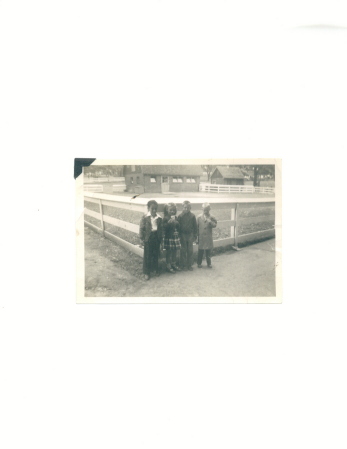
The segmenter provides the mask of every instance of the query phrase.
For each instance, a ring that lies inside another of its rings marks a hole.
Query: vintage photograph
[[[187,298],[185,302],[217,302],[281,302],[280,285],[281,188],[280,184],[281,162],[277,160],[259,160],[255,162],[251,160],[211,160],[206,163],[184,163],[176,164],[164,161],[130,161],[126,164],[115,161],[96,161],[84,168],[79,178],[78,201],[82,203],[83,213],[80,217],[80,231],[78,235],[79,294],[76,302],[109,302],[113,298],[115,302],[137,302],[176,302],[171,298]]]

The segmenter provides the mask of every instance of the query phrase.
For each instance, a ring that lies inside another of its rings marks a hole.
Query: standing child
[[[164,248],[166,251],[166,259],[167,271],[171,273],[175,273],[177,271],[181,271],[177,263],[177,258],[179,258],[179,251],[181,247],[180,239],[179,234],[179,230],[180,226],[176,216],[177,210],[175,203],[170,203],[164,206],[163,233]]]
[[[158,204],[154,199],[147,202],[148,213],[143,216],[140,223],[139,233],[140,239],[144,247],[143,270],[145,280],[149,280],[152,271],[157,276],[159,276],[159,264],[160,246],[162,238],[162,218],[157,213]]]
[[[208,268],[212,268],[211,259],[211,253],[213,246],[212,229],[217,226],[217,221],[210,213],[211,208],[209,203],[204,203],[202,206],[203,210],[202,214],[198,216],[197,220],[198,232],[198,241],[199,245],[198,252],[198,268],[202,268],[202,262],[204,250],[206,253],[206,259]]]
[[[181,251],[181,267],[185,270],[192,271],[193,259],[193,242],[195,242],[197,238],[197,223],[195,215],[191,211],[191,203],[188,201],[183,201],[183,209],[182,213],[178,216],[178,220],[180,225]]]

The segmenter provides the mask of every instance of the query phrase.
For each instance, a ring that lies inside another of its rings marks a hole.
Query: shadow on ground
[[[174,274],[163,272],[160,277],[146,281],[142,279],[142,259],[96,233],[86,226],[85,231],[85,297],[272,297],[276,295],[275,286],[275,240],[273,239],[246,247],[239,251],[230,250],[214,256],[212,260],[213,266],[212,270],[207,269],[205,260],[202,268],[198,269],[195,263],[193,272],[181,272]]]

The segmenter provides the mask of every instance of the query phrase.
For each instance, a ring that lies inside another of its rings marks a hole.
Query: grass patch
[[[141,219],[144,214],[142,212],[134,211],[108,206],[103,206],[103,214],[107,215],[114,218],[128,222],[134,224],[140,224]]]
[[[95,203],[85,200],[84,203],[84,207],[95,212],[100,212],[99,205]]]
[[[105,223],[105,230],[126,241],[131,243],[135,245],[139,245],[140,244],[140,240],[138,234],[132,232],[118,227],[107,223]]]

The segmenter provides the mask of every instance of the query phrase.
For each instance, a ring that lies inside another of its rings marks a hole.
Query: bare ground
[[[86,227],[85,232],[85,297],[211,297],[215,296],[238,297],[260,297],[275,296],[275,240],[273,239],[246,247],[239,251],[231,251],[214,256],[212,260],[213,268],[209,270],[203,260],[203,268],[199,269],[195,263],[193,272],[182,272],[174,274],[163,272],[160,277],[145,281],[142,277],[142,259],[103,237]]]

